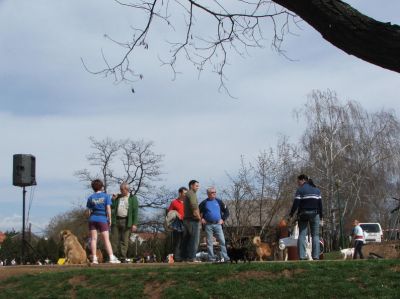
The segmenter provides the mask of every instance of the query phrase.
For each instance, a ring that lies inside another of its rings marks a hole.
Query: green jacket
[[[195,220],[201,220],[198,204],[197,194],[192,190],[189,190],[186,194],[186,196],[184,200],[184,219]]]
[[[138,201],[136,196],[134,195],[130,195],[128,199],[128,205],[129,203],[128,212],[128,216],[127,227],[131,227],[132,225],[136,225],[137,227],[138,221]],[[112,225],[116,223],[116,219],[117,215],[118,207],[121,195],[119,194],[117,198],[116,199],[112,201],[111,211],[111,215]]]

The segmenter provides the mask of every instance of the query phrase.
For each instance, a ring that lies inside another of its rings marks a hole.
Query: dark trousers
[[[357,240],[356,239],[354,246],[354,252],[353,259],[357,259],[357,255],[359,255],[360,259],[363,259],[364,257],[362,253],[362,251],[363,241]]]
[[[183,244],[182,243],[183,251],[183,258],[192,261],[196,259],[196,254],[198,249],[200,238],[200,233],[201,225],[200,221],[194,220],[185,219],[183,223],[184,223]]]
[[[182,254],[183,236],[183,232],[178,232],[180,231],[173,230],[172,233],[173,247],[174,261],[179,262],[180,260],[181,262],[183,258]]]

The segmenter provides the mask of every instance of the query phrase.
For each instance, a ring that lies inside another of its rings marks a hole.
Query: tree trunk
[[[389,23],[380,22],[362,14],[351,6],[339,0],[274,0],[274,2],[292,11],[317,30],[324,38],[335,46],[349,54],[371,63],[396,72],[400,72],[400,26]]]

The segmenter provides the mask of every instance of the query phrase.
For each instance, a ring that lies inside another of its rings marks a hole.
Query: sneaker
[[[122,262],[119,260],[118,259],[116,256],[112,255],[110,258],[109,263],[114,264],[118,264]]]
[[[94,264],[99,264],[98,261],[97,257],[95,257],[93,258],[91,263]]]

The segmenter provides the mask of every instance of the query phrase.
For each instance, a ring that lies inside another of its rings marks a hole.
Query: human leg
[[[113,253],[118,254],[119,242],[120,237],[119,230],[117,223],[113,223],[111,227],[111,234],[110,239],[112,247],[112,249]]]
[[[214,226],[214,231],[217,239],[220,245],[222,257],[223,257],[224,261],[229,261],[230,259],[227,253],[226,245],[223,231],[222,226],[221,224],[217,224],[215,225]]]
[[[359,243],[359,253],[360,259],[364,259],[363,253],[362,252],[362,248],[364,244],[363,241],[359,241],[360,245]]]
[[[208,260],[211,261],[215,261],[215,257],[213,247],[213,225],[211,224],[206,224],[205,226],[206,238],[207,246]]]
[[[360,241],[356,240],[355,242],[354,251],[353,259],[357,259],[357,255],[361,258],[359,259],[363,259],[363,256],[361,248],[362,248],[363,242],[364,241]]]
[[[90,244],[91,249],[92,261],[93,263],[97,263],[97,258],[96,254],[97,248],[97,230],[95,229],[91,229],[90,232],[90,239],[91,237]]]
[[[306,240],[308,228],[308,221],[300,220],[298,220],[299,232],[297,248],[298,246],[298,252],[299,258],[300,260],[304,260],[307,259],[306,252]]]
[[[182,259],[185,260],[189,258],[189,245],[191,228],[190,227],[190,221],[188,220],[184,220],[183,224],[184,224],[183,238],[182,243]]]
[[[109,256],[109,262],[112,263],[120,263],[120,261],[114,256],[111,244],[109,237],[109,233],[108,224],[106,223],[102,223],[100,229],[104,244],[106,251]]]
[[[196,255],[199,243],[200,235],[200,221],[190,220],[188,225],[189,229],[188,249],[188,259],[192,261],[196,259]]]
[[[172,232],[173,242],[173,247],[174,261],[178,262],[182,261],[182,259],[183,253],[182,255],[183,247],[183,232],[180,232],[175,230]]]
[[[129,244],[130,228],[127,227],[127,219],[122,219],[119,224],[120,228],[120,258],[126,260],[127,256],[127,253]]]
[[[196,258],[196,254],[198,250],[200,240],[200,236],[201,224],[199,221],[193,221],[193,248],[192,246],[193,257]]]
[[[312,257],[314,260],[318,260],[320,255],[320,245],[319,232],[320,218],[318,214],[315,215],[315,216],[310,219],[310,225],[312,240]]]

